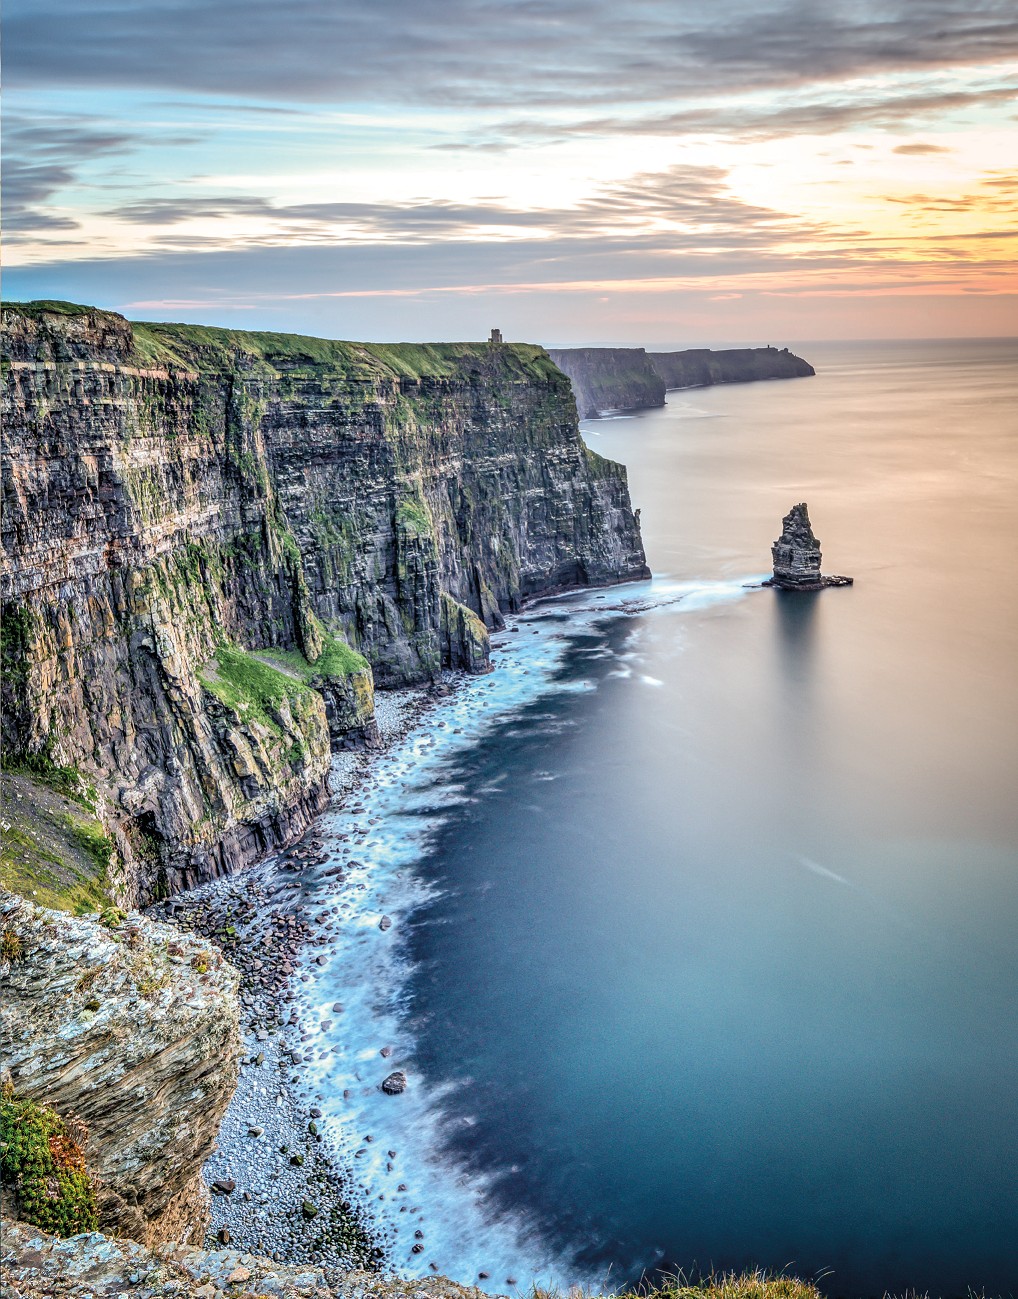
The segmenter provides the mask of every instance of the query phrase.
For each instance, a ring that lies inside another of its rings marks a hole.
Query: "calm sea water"
[[[365,861],[342,905],[351,931],[311,996],[320,1007],[358,980],[361,1055],[329,1057],[318,1077],[337,1138],[353,1146],[373,1131],[364,1182],[396,1237],[395,1262],[501,1288],[539,1275],[625,1283],[657,1270],[788,1266],[839,1297],[928,1288],[935,1294],[1018,1292],[1018,344],[974,342],[802,347],[819,371],[815,379],[670,393],[666,409],[583,425],[590,445],[628,465],[655,582],[553,602],[526,614],[500,642],[496,673],[461,690],[444,726],[415,736],[384,764],[358,824],[335,815],[336,857]],[[783,512],[806,499],[828,571],[854,575],[855,587],[794,596],[744,585],[764,575]],[[396,1102],[368,1086],[382,1035],[412,1083]],[[380,939],[372,906],[395,916],[395,928]]]

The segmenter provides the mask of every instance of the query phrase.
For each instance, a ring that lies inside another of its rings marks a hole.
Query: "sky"
[[[1018,5],[1009,0],[300,0],[6,0],[3,228],[5,298],[59,298],[112,308],[136,319],[177,320],[361,339],[416,341],[486,337],[489,329],[550,346],[616,343],[662,347],[820,339],[1018,335]]]

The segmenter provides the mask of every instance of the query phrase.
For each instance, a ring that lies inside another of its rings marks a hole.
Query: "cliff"
[[[717,350],[701,349],[649,354],[649,361],[668,389],[812,376],[816,372],[808,362],[784,349],[764,348]]]
[[[199,1171],[215,1142],[218,1125],[236,1085],[240,1050],[237,975],[212,945],[169,926],[108,911],[103,922],[45,910],[8,894],[0,894],[0,984],[4,1007],[2,1055],[17,1097],[47,1105],[88,1132],[84,1148],[90,1172],[96,1177],[100,1226],[147,1244],[203,1238],[209,1219],[209,1197]]]
[[[571,382],[580,418],[593,418],[606,411],[664,406],[665,402],[665,383],[652,365],[648,355],[643,348],[582,348],[550,350],[548,355]]]
[[[388,686],[433,679],[443,668],[487,669],[487,630],[527,599],[579,584],[607,584],[648,574],[623,468],[588,451],[580,438],[567,381],[538,347],[516,344],[372,345],[178,325],[130,323],[116,314],[64,303],[7,304],[3,318],[3,737],[6,765],[19,763],[25,780],[56,774],[93,783],[116,858],[109,891],[126,906],[143,903],[236,867],[298,836],[325,803],[331,747],[373,738],[373,682]]]

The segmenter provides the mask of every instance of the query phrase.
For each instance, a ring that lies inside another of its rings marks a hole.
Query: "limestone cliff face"
[[[570,378],[580,418],[594,418],[604,411],[664,406],[665,402],[665,383],[656,371],[643,348],[580,348],[549,351],[550,358]]]
[[[674,352],[649,354],[649,361],[668,389],[811,376],[815,374],[813,366],[787,349],[764,348],[718,350],[696,349]]]
[[[134,915],[110,929],[92,918],[76,918],[42,908],[0,892],[0,928],[17,940],[18,958],[0,963],[0,979],[4,1008],[2,1047],[4,1064],[19,1095],[52,1106],[62,1117],[80,1119],[88,1128],[86,1154],[91,1172],[97,1177],[100,1223],[104,1228],[150,1245],[188,1239],[200,1244],[209,1220],[208,1193],[199,1176],[236,1083],[240,1046],[236,974],[214,947],[178,930]]]
[[[583,447],[567,382],[540,349],[523,345],[380,346],[182,326],[132,324],[112,313],[55,303],[9,305],[4,314],[3,735],[6,751],[80,769],[103,788],[106,825],[127,865],[122,901],[132,906],[233,868],[298,835],[325,800],[330,746],[372,737],[372,680],[387,686],[431,679],[445,666],[486,670],[488,630],[525,599],[568,587],[638,578],[648,572],[623,470]]]

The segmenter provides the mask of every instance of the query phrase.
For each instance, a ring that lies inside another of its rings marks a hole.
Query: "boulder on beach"
[[[388,1095],[398,1095],[405,1091],[408,1083],[406,1074],[402,1071],[397,1070],[388,1075],[381,1083],[381,1090]]]

